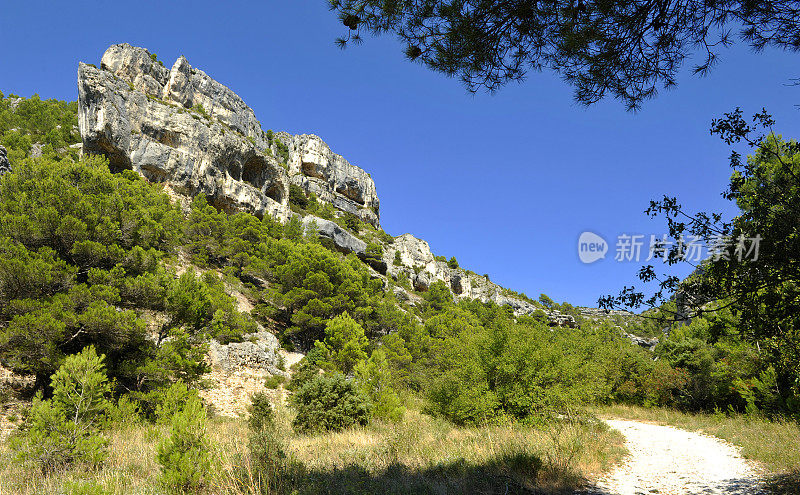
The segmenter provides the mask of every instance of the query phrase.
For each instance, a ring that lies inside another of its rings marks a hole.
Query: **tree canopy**
[[[646,212],[652,216],[662,215],[666,218],[670,237],[659,254],[669,265],[691,263],[686,257],[688,239],[697,239],[709,248],[709,257],[695,267],[693,274],[684,281],[673,275],[658,273],[652,265],[643,267],[638,275],[642,282],[658,284],[650,297],[633,287],[626,287],[619,294],[601,297],[600,307],[654,308],[666,320],[689,320],[705,314],[728,310],[733,313],[734,325],[743,338],[756,343],[761,351],[767,355],[776,374],[775,387],[792,408],[800,407],[800,379],[797,372],[800,367],[800,288],[800,270],[798,260],[800,249],[800,143],[783,139],[772,131],[773,119],[764,110],[747,121],[738,109],[711,123],[711,130],[729,144],[743,142],[754,148],[754,153],[745,160],[735,150],[731,155],[732,172],[728,188],[722,195],[739,207],[738,215],[727,222],[720,213],[688,212],[673,196],[652,202]]]
[[[731,44],[736,35],[756,49],[772,46],[793,50],[800,48],[800,2],[785,0],[762,2],[745,1],[653,0],[573,0],[565,1],[493,0],[330,0],[332,6],[349,33],[336,41],[340,46],[361,41],[363,32],[374,34],[395,33],[404,45],[406,56],[446,75],[459,77],[471,91],[483,88],[493,91],[510,81],[520,81],[529,71],[552,70],[574,87],[576,100],[585,104],[595,103],[605,96],[617,98],[633,109],[656,94],[659,89],[673,86],[684,61],[697,54],[696,73],[705,73],[717,59],[720,48]]]

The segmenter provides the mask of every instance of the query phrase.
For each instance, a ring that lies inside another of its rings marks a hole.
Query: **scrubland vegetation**
[[[797,469],[797,457],[776,455],[797,431],[798,385],[785,387],[787,364],[776,351],[740,332],[735,311],[710,312],[673,327],[653,353],[631,344],[612,321],[583,321],[579,328],[552,328],[544,315],[516,318],[508,307],[454,299],[447,285],[436,281],[415,305],[396,300],[389,286],[354,255],[342,256],[305,232],[296,218],[283,225],[269,218],[219,212],[198,196],[185,215],[161,188],[130,171],[112,175],[103,157],[76,158],[63,146],[73,140],[74,105],[25,99],[12,112],[8,98],[0,100],[0,141],[8,148],[14,171],[0,178],[0,359],[5,367],[33,378],[33,401],[19,412],[19,427],[0,451],[0,493],[404,493],[560,491],[574,488],[621,458],[621,439],[586,412],[597,406],[601,414],[647,415],[717,434],[745,447],[745,452],[776,470]],[[197,395],[209,366],[204,359],[209,341],[238,342],[261,325],[277,335],[286,348],[308,352],[285,385],[290,394],[288,406],[268,404],[263,396],[255,396],[248,421],[209,417]],[[379,247],[391,237],[348,216],[336,219],[356,233],[361,230]],[[332,217],[315,199],[292,189],[296,209]],[[243,314],[225,288],[232,283],[243,286],[254,310]],[[45,140],[51,148],[33,158],[26,140]],[[652,409],[663,406],[715,415],[692,416]],[[775,450],[756,445],[757,432],[775,439]],[[652,333],[652,324],[641,322],[641,333]],[[557,304],[545,297],[540,302],[546,308]]]

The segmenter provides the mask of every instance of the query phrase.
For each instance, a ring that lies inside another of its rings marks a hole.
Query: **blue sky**
[[[380,197],[383,228],[393,235],[409,232],[428,241],[436,254],[455,255],[463,266],[490,275],[493,281],[535,297],[542,291],[558,301],[593,306],[598,297],[635,282],[637,263],[617,263],[608,258],[586,266],[576,256],[579,233],[591,229],[613,243],[619,233],[661,234],[664,223],[647,219],[643,213],[650,199],[666,194],[679,196],[687,207],[732,212],[720,196],[729,175],[727,146],[708,132],[710,120],[739,105],[749,115],[765,107],[776,117],[778,131],[789,137],[799,137],[800,88],[788,85],[797,75],[797,55],[771,50],[755,55],[742,45],[725,51],[710,77],[682,76],[676,89],[663,93],[634,115],[613,99],[585,109],[573,102],[571,89],[550,73],[533,73],[523,84],[512,84],[493,95],[468,93],[459,83],[404,60],[399,44],[390,36],[368,40],[361,46],[340,50],[332,43],[344,30],[322,0],[195,2],[6,2],[0,22],[0,92],[73,100],[77,98],[76,73],[78,60],[97,64],[107,46],[121,41],[148,48],[169,66],[179,54],[244,97],[266,128],[319,135],[337,152],[372,174]]]

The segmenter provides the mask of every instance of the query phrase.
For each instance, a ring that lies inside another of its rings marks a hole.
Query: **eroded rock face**
[[[393,243],[384,249],[384,261],[387,267],[387,275],[397,278],[401,273],[405,273],[415,290],[426,291],[435,281],[443,281],[448,285],[456,299],[477,299],[483,302],[493,302],[499,305],[510,306],[516,316],[524,315],[531,316],[544,312],[551,326],[576,327],[575,317],[552,310],[546,310],[523,299],[509,295],[504,288],[491,282],[487,278],[459,268],[452,268],[444,261],[436,260],[427,242],[410,234],[404,234],[395,238]],[[399,252],[400,266],[394,263]]]
[[[6,149],[2,146],[0,146],[0,176],[6,173],[11,171],[11,166],[9,161],[7,157],[7,153]]]
[[[223,345],[214,340],[210,341],[210,356],[212,365],[228,372],[241,368],[263,369],[272,374],[288,376],[288,373],[279,367],[281,359],[279,352],[280,345],[276,337],[262,328],[259,332],[245,336],[245,341],[238,343],[231,343]]]
[[[288,195],[290,181],[299,185],[340,210],[353,213],[378,226],[378,201],[373,180],[365,172],[334,153],[316,136],[294,136],[279,132],[274,138],[263,131],[252,109],[234,92],[192,65],[182,56],[168,70],[147,50],[126,44],[112,45],[102,57],[100,68],[81,63],[78,72],[79,100],[79,120],[84,152],[105,154],[113,170],[133,169],[152,181],[167,183],[177,192],[189,195],[203,194],[218,208],[228,211],[247,211],[260,216],[268,214],[285,221],[290,215]],[[278,152],[280,142],[288,149],[288,157]]]
[[[292,182],[308,193],[314,193],[322,200],[330,203],[339,210],[351,213],[374,226],[379,226],[379,201],[373,180],[367,172],[351,164],[341,156],[333,152],[328,145],[315,135],[291,135],[279,132],[276,137],[288,147],[289,153],[288,167]]]

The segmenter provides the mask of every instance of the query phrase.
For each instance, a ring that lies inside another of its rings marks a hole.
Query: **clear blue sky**
[[[550,73],[532,74],[523,84],[512,84],[494,95],[467,93],[459,83],[404,60],[398,43],[390,35],[341,51],[332,43],[344,30],[322,0],[194,2],[5,2],[0,20],[0,91],[71,100],[77,99],[76,74],[78,60],[96,64],[109,44],[124,42],[149,48],[169,66],[180,54],[241,95],[268,129],[318,134],[337,152],[372,174],[380,197],[383,228],[393,235],[409,232],[428,241],[436,254],[455,255],[463,266],[491,276],[494,281],[536,297],[541,291],[560,301],[593,306],[599,296],[633,283],[639,265],[602,260],[592,265],[580,264],[575,247],[580,232],[591,229],[612,241],[618,233],[662,233],[664,223],[647,219],[642,213],[650,199],[665,193],[678,196],[691,208],[725,209],[721,194],[729,174],[726,145],[708,134],[710,120],[740,105],[749,115],[765,107],[778,119],[777,129],[786,136],[798,137],[800,89],[787,85],[797,73],[797,55],[775,51],[755,55],[742,45],[726,51],[710,77],[682,76],[676,89],[663,93],[636,114],[627,113],[619,102],[606,101],[587,109],[573,103],[571,89]]]

